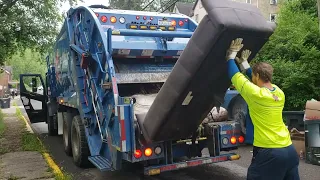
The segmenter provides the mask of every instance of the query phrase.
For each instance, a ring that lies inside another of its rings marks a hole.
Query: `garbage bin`
[[[320,119],[318,120],[305,120],[305,137],[306,155],[306,162],[312,164],[316,165],[320,165]]]
[[[1,106],[2,109],[5,109],[10,108],[10,102],[11,98],[0,98]]]

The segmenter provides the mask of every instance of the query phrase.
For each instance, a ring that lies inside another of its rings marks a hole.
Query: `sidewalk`
[[[36,138],[29,133],[27,129],[24,121],[17,116],[16,112],[16,108],[13,104],[19,101],[16,96],[16,99],[11,101],[11,107],[8,109],[1,109],[4,116],[3,120],[5,127],[4,133],[0,136],[0,180],[14,179],[18,179],[29,180],[34,179],[43,180],[54,179],[54,175],[40,152],[37,150],[42,148],[36,146],[40,146],[39,145]],[[35,151],[32,149],[38,149]]]

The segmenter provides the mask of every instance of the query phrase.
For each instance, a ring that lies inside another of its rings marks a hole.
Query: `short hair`
[[[266,82],[270,82],[272,81],[273,69],[272,65],[269,64],[264,62],[257,62],[259,63],[255,63],[252,68],[252,72],[256,75],[259,74],[259,78],[263,81]]]

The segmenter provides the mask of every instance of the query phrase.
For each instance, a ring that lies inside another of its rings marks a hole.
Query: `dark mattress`
[[[226,51],[229,47],[232,40],[238,38],[243,38],[244,49],[248,49],[252,51],[249,61],[254,57],[267,41],[274,31],[275,25],[266,21],[258,9],[250,4],[233,2],[224,0],[202,0],[203,6],[208,13],[202,20],[190,40],[177,62],[168,78],[162,87],[149,110],[147,114],[137,114],[137,120],[147,143],[168,140],[175,140],[183,138],[188,138],[198,127],[216,103],[223,101],[224,96],[231,83],[227,73],[227,64],[225,59]]]

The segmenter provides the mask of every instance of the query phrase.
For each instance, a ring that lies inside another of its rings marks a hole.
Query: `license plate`
[[[158,20],[158,25],[163,26],[170,26],[171,24],[171,22],[170,21],[162,20]]]

